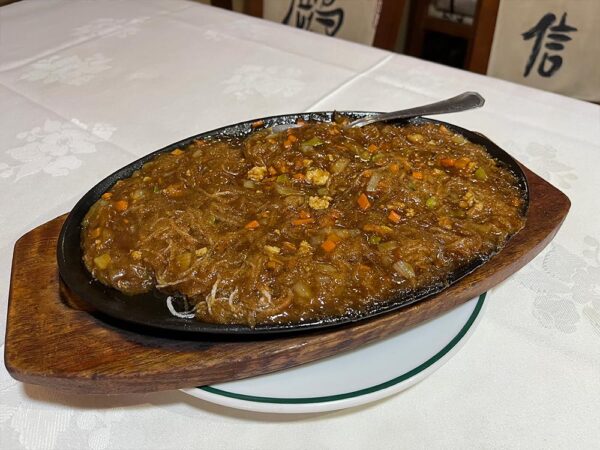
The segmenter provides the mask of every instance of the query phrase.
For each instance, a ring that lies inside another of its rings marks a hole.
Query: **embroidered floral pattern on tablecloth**
[[[208,29],[202,32],[202,36],[205,40],[215,42],[220,42],[228,40],[232,40],[233,38],[227,35],[215,30],[211,29]]]
[[[111,68],[109,64],[111,58],[106,57],[99,52],[91,56],[83,58],[77,55],[65,56],[67,55],[54,55],[35,62],[29,65],[26,70],[19,79],[34,82],[41,82],[45,84],[58,83],[67,85],[78,86],[84,85],[90,81],[98,74]]]
[[[81,155],[96,152],[97,148],[96,144],[111,137],[116,128],[108,124],[98,123],[88,126],[74,119],[70,122],[64,122],[53,120],[46,120],[43,125],[20,133],[16,137],[24,144],[7,150],[3,153],[11,158],[8,162],[0,161],[0,178],[8,179],[14,177],[15,182],[25,177],[42,172],[54,176],[65,176],[82,165]]]
[[[124,38],[138,33],[141,29],[140,25],[147,21],[150,17],[138,17],[131,19],[99,18],[94,20],[83,26],[75,28],[71,34],[76,37],[88,39],[95,37],[109,35],[120,38]]]
[[[264,21],[258,22],[254,20],[240,19],[224,26],[224,30],[235,35],[243,36],[247,39],[261,42],[271,40],[273,35],[274,30],[271,23]]]
[[[70,410],[63,410],[39,409],[20,407],[2,405],[3,413],[0,417],[0,423],[7,422],[10,429],[17,434],[19,443],[21,444],[22,448],[34,450],[43,449],[52,449],[56,448],[58,438],[68,427],[74,412]],[[7,428],[3,427],[4,440],[9,438],[5,433],[9,433]]]
[[[92,411],[85,411],[78,414],[76,418],[76,422],[79,429],[89,432],[88,437],[88,444],[90,449],[95,450],[104,450],[109,448],[112,424],[115,422],[120,422],[125,415],[123,411],[119,409],[114,409],[106,413]]]
[[[536,173],[558,187],[567,189],[571,187],[578,177],[574,168],[558,160],[558,150],[551,146],[532,142],[527,145],[524,154],[522,158],[522,162],[531,168],[535,167]],[[507,148],[516,144],[512,143]]]
[[[598,242],[593,236],[586,236],[583,241],[586,248],[580,256],[561,245],[553,243],[535,260],[518,273],[517,278],[523,286],[536,293],[532,307],[532,314],[542,326],[566,333],[575,333],[583,315],[600,335],[600,264]],[[543,178],[563,189],[570,189],[578,179],[575,169],[559,160],[557,149],[549,145],[531,142],[518,155],[519,159]],[[520,148],[514,141],[508,141],[504,145],[508,150]]]
[[[575,332],[583,315],[600,336],[600,243],[593,237],[587,235],[584,239],[585,249],[580,256],[553,242],[543,256],[531,263],[517,275],[519,281],[522,285],[536,294],[531,312],[541,325],[547,328],[554,328],[562,332],[569,333]]]
[[[243,65],[235,70],[234,74],[229,78],[221,82],[226,86],[223,92],[227,94],[231,94],[240,100],[244,100],[252,96],[258,95],[264,97],[274,97],[276,96],[289,98],[301,92],[304,88],[306,83],[300,79],[303,73],[300,69],[277,66],[270,66],[266,67],[255,65]]]

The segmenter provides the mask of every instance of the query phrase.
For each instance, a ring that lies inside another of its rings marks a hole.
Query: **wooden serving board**
[[[435,296],[394,312],[365,321],[328,330],[257,340],[237,340],[214,337],[178,339],[163,338],[121,329],[100,319],[63,285],[59,277],[56,260],[57,238],[66,215],[61,216],[32,230],[20,238],[15,245],[10,289],[5,350],[5,364],[11,375],[19,381],[88,394],[112,394],[166,390],[217,383],[273,372],[333,355],[385,337],[444,312],[484,292],[524,266],[548,244],[557,232],[570,207],[570,201],[563,193],[524,167],[530,188],[530,206],[526,225],[499,254],[474,272]]]

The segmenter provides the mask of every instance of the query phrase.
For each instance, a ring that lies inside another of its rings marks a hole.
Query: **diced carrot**
[[[371,205],[371,204],[367,196],[363,193],[361,193],[357,200],[357,202],[359,206],[362,210],[364,210],[368,209]]]
[[[391,163],[393,164],[390,164],[389,168],[392,173],[396,173],[399,172],[399,164],[395,163]]]
[[[268,169],[269,174],[273,176],[277,174],[277,170],[273,167],[271,165]]]
[[[275,165],[276,169],[281,173],[287,173],[289,170],[287,166],[284,161],[280,160],[275,163]]]
[[[368,169],[363,172],[362,176],[367,177],[371,177],[372,175],[372,170],[371,170]]]
[[[282,244],[282,250],[285,252],[289,253],[293,253],[297,251],[297,250],[296,246],[292,243],[288,241],[284,241]]]
[[[288,139],[284,141],[283,146],[287,149],[291,148],[293,144],[291,140],[289,140],[289,137]]]
[[[181,183],[175,183],[170,185],[163,189],[164,194],[168,197],[171,198],[175,198],[183,196],[185,193],[185,188],[183,184]]]
[[[335,233],[331,233],[327,236],[327,240],[329,240],[337,244],[340,242],[341,242],[342,238],[338,235]]]
[[[469,158],[463,157],[461,158],[460,158],[456,161],[454,166],[459,169],[464,169],[469,164],[470,160]]]
[[[290,134],[287,139],[288,140],[292,142],[292,143],[297,141],[298,139],[295,135],[291,134]]]
[[[444,158],[440,160],[440,164],[444,167],[448,168],[453,167],[455,166],[456,160],[452,158]]]
[[[310,212],[309,212],[305,210],[301,210],[299,213],[299,217],[303,219],[310,218],[311,216]]]
[[[370,144],[367,149],[370,153],[374,153],[378,151],[378,146],[374,144]]]
[[[416,171],[412,173],[412,177],[419,180],[423,180],[424,177],[422,172],[418,171]]]
[[[398,223],[401,221],[401,217],[397,212],[392,210],[389,214],[388,217],[389,220],[394,223]]]
[[[257,229],[260,225],[258,221],[256,220],[252,220],[246,224],[244,228],[251,230],[253,230]]]
[[[370,224],[366,224],[361,228],[366,232],[376,232],[374,233],[385,235],[391,233],[393,230],[389,227],[385,225]]]
[[[117,211],[122,212],[128,209],[128,201],[126,200],[120,200],[116,202],[115,202],[114,206]]]
[[[322,249],[326,252],[328,252],[328,253],[332,251],[336,248],[337,244],[333,241],[328,238],[321,244]]]
[[[257,128],[265,124],[263,120],[259,120],[252,123],[251,127],[253,128]]]
[[[306,218],[302,219],[295,219],[291,221],[292,225],[298,226],[303,225],[310,224],[314,223],[315,219],[313,218]]]
[[[176,149],[171,152],[172,155],[179,156],[183,154],[184,152],[184,151],[180,149]]]
[[[107,200],[111,198],[113,194],[111,192],[107,192],[103,194],[101,198],[105,200]]]
[[[297,173],[293,175],[293,179],[300,181],[304,181],[306,177],[305,176],[305,175],[301,173]]]

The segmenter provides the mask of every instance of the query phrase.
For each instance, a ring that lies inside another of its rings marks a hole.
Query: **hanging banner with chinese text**
[[[369,45],[373,43],[380,10],[380,0],[264,0],[264,15],[266,19],[286,24],[294,27]]]
[[[590,101],[600,101],[600,0],[501,0],[487,75]]]

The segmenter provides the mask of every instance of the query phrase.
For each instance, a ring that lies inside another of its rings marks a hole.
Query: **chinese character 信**
[[[291,0],[289,9],[282,23],[289,25],[308,30],[312,24],[313,20],[323,26],[327,35],[334,36],[339,30],[342,25],[344,17],[344,12],[342,8],[330,8],[335,2],[335,0]]]
[[[533,47],[525,68],[524,77],[529,75],[537,59],[541,49],[542,43],[546,37],[545,49],[558,52],[563,50],[565,43],[573,39],[567,34],[578,30],[577,28],[567,25],[566,22],[567,13],[563,13],[560,21],[557,25],[553,25],[556,20],[556,15],[549,13],[544,15],[534,27],[522,34],[524,40],[535,38]],[[538,66],[538,74],[543,77],[550,77],[562,67],[563,60],[561,56],[557,54],[551,54],[547,51],[545,51],[541,60]],[[546,35],[549,30],[551,32]]]

